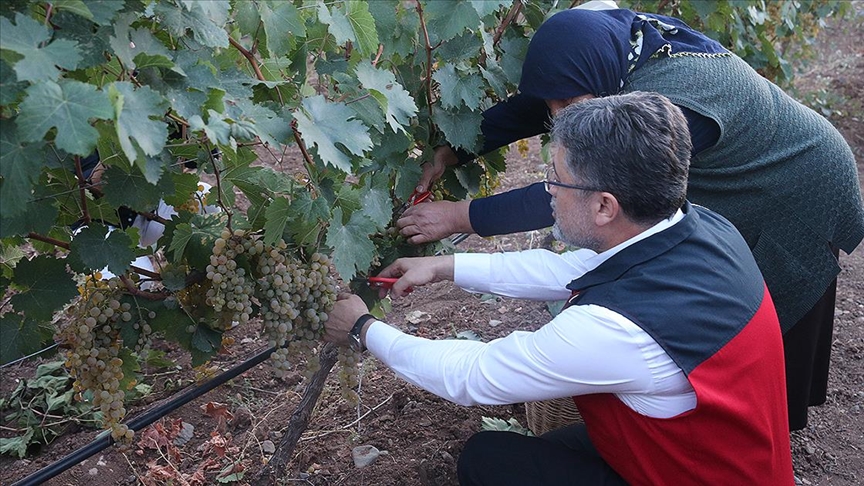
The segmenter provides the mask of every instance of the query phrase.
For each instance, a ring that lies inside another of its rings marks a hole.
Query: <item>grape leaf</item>
[[[327,232],[326,245],[333,250],[333,260],[336,271],[341,277],[343,281],[349,281],[355,276],[358,270],[366,270],[371,264],[375,254],[375,245],[368,236],[376,232],[375,224],[359,210],[353,213],[347,224],[342,223],[343,215],[341,207],[336,207],[333,212],[333,217],[330,223],[330,227]]]
[[[410,120],[417,112],[417,107],[412,97],[396,80],[395,75],[389,71],[379,69],[367,63],[360,63],[356,69],[356,75],[363,87],[373,93],[379,94],[375,98],[379,103],[385,114],[388,123],[394,132],[399,130],[406,131],[405,126],[410,125]]]
[[[206,326],[197,326],[195,331],[191,337],[191,343],[190,352],[192,356],[192,367],[199,366],[205,363],[221,349],[222,334]]]
[[[284,110],[281,116],[277,114],[270,109],[259,104],[254,104],[247,100],[242,100],[235,105],[240,109],[245,116],[254,121],[256,132],[260,140],[271,147],[278,147],[283,144],[287,145],[290,141],[291,134],[290,123],[293,118],[290,111]]]
[[[17,102],[23,93],[28,83],[18,80],[12,67],[4,60],[0,59],[0,105],[8,105]]]
[[[141,299],[135,299],[133,308],[146,315],[151,311],[155,312],[156,316],[152,319],[148,319],[153,333],[161,333],[167,339],[178,343],[185,349],[190,349],[192,334],[187,331],[187,327],[196,324],[184,310],[178,306],[171,307],[167,305],[167,301],[148,301]]]
[[[7,313],[0,317],[0,334],[3,338],[0,342],[0,364],[4,364],[41,350],[46,342],[50,342],[53,332],[52,326],[41,323],[22,315],[11,312]]]
[[[6,217],[14,216],[26,211],[28,202],[32,199],[31,188],[38,178],[38,162],[41,158],[43,143],[25,144],[20,141],[13,121],[3,120],[0,124],[2,128],[0,132],[0,175],[2,179],[0,183],[0,204]]]
[[[66,39],[59,39],[49,43],[51,32],[46,26],[23,14],[17,12],[14,26],[6,17],[0,17],[0,44],[4,50],[9,50],[24,56],[13,65],[19,81],[34,82],[56,80],[60,77],[61,72],[57,67],[69,70],[74,70],[81,58],[76,43]]]
[[[192,173],[172,173],[171,175],[175,188],[173,193],[164,195],[164,199],[165,203],[176,207],[181,205],[187,201],[198,189],[200,181],[197,175]]]
[[[173,190],[173,182],[170,177],[162,177],[157,185],[150,184],[142,174],[133,168],[129,173],[115,166],[108,166],[103,176],[103,189],[106,201],[115,207],[125,206],[138,211],[151,211],[156,208],[163,193],[171,194]]]
[[[52,6],[59,11],[66,11],[87,19],[92,21],[94,19],[93,14],[85,3],[81,0],[52,0]]]
[[[26,255],[21,247],[10,244],[7,245],[0,243],[0,278],[4,277],[6,278],[10,278],[18,261],[22,260]],[[6,283],[0,280],[0,284],[4,284]]]
[[[396,11],[403,12],[406,8],[401,2],[393,0],[387,1],[380,0],[367,3],[375,22],[376,27],[379,34],[379,41],[384,47],[384,55],[389,56],[396,55],[406,57],[414,53],[416,41],[420,32],[418,15],[398,15]],[[415,8],[411,6],[411,11]]]
[[[110,37],[109,42],[116,55],[127,69],[133,69],[137,66],[135,60],[138,55],[145,54],[149,56],[163,58],[173,65],[170,52],[148,29],[141,28],[131,29],[131,24],[138,19],[136,14],[129,12],[119,16],[114,24],[114,35]]]
[[[99,271],[107,266],[108,270],[115,275],[123,275],[130,268],[130,264],[136,257],[131,239],[122,231],[113,231],[109,233],[107,227],[96,223],[90,223],[88,227],[83,228],[72,240],[70,247],[69,264],[73,270],[84,273],[91,271]]]
[[[214,215],[194,215],[189,221],[178,224],[170,231],[171,242],[168,249],[168,253],[173,253],[173,262],[180,262],[185,255],[189,264],[196,268],[204,269],[209,262],[209,258],[213,242],[225,227],[225,221],[220,214]],[[166,234],[170,234],[168,228],[174,224],[166,226]]]
[[[163,2],[156,4],[155,11],[162,19],[162,24],[175,36],[181,37],[185,35],[187,30],[191,30],[195,39],[204,46],[213,47],[228,47],[229,43],[227,33],[223,27],[227,21],[230,5],[228,0],[185,0],[183,3],[186,8],[180,8]]]
[[[352,26],[344,14],[336,8],[331,11],[323,1],[318,4],[318,17],[321,22],[327,25],[328,31],[334,38],[336,43],[341,45],[355,40]]]
[[[7,214],[5,204],[0,212],[0,238],[5,238],[16,235],[25,235],[30,232],[45,234],[51,230],[58,216],[58,210],[51,199],[44,199],[40,200],[35,200],[27,203],[26,210],[15,214]]]
[[[350,0],[345,3],[347,11],[346,16],[353,32],[357,47],[362,55],[367,56],[374,54],[377,50],[379,42],[374,20],[369,10],[368,3],[364,1],[354,0]]]
[[[436,37],[432,41],[434,45],[439,41],[447,41],[459,35],[466,30],[471,30],[480,26],[481,22],[477,12],[470,2],[463,0],[459,0],[444,2],[436,0],[426,0],[422,2],[427,19],[427,26],[431,37]]]
[[[266,221],[264,228],[265,232],[264,237],[264,245],[273,245],[282,238],[287,222],[291,219],[290,202],[287,198],[280,197],[272,201],[268,206],[265,213]]]
[[[81,17],[68,13],[60,12],[51,16],[51,23],[54,28],[53,34],[55,39],[65,39],[77,43],[77,48],[81,58],[78,63],[76,69],[81,70],[106,63],[105,52],[110,52],[109,37],[112,31],[108,28],[95,26],[90,22],[82,21]]]
[[[234,24],[239,30],[241,34],[250,36],[255,34],[260,24],[261,18],[258,4],[251,2],[240,2],[236,3],[232,13]]]
[[[264,3],[260,5],[260,15],[267,38],[267,47],[273,57],[283,57],[290,53],[294,46],[296,38],[305,38],[306,34],[304,22],[298,9],[291,2],[278,2],[271,5]]]
[[[478,111],[461,110],[457,112],[442,110],[435,111],[435,121],[437,125],[442,131],[450,144],[457,148],[462,148],[472,153],[476,152],[480,135],[480,125],[482,121],[482,114]]]
[[[55,311],[78,295],[77,286],[72,277],[66,270],[66,261],[48,256],[38,256],[30,260],[22,260],[16,265],[13,284],[22,291],[11,297],[10,302],[16,311],[24,313],[28,318],[39,321],[49,321]]]
[[[20,114],[17,119],[19,133],[23,141],[30,142],[40,140],[53,127],[57,128],[55,143],[57,147],[71,154],[86,156],[93,152],[98,138],[98,132],[89,123],[90,119],[110,119],[114,114],[105,92],[97,91],[95,86],[71,80],[63,80],[58,84],[52,81],[31,85],[27,90],[27,97],[20,105]]]
[[[474,74],[457,73],[455,66],[451,63],[447,63],[433,74],[433,79],[438,83],[441,96],[441,104],[445,109],[460,108],[463,104],[472,110],[478,109],[481,100],[484,95],[484,88],[482,79],[478,75]]]
[[[329,208],[324,198],[319,197],[313,199],[307,191],[296,195],[291,205],[291,212],[296,218],[317,223],[321,221],[325,221],[331,217]]]
[[[294,218],[288,222],[287,228],[294,242],[300,246],[310,246],[317,245],[317,241],[321,228],[321,222],[328,220],[331,216],[328,204],[324,197],[320,197],[313,199],[308,192],[302,192],[296,195],[290,206],[290,212]]]
[[[230,145],[233,149],[236,145],[236,141],[231,137],[231,127],[225,120],[224,115],[209,108],[208,113],[208,121],[205,123],[201,116],[195,115],[189,119],[189,126],[190,130],[195,131],[203,130],[209,140],[222,145]]]
[[[129,82],[115,82],[108,86],[108,90],[116,115],[116,128],[119,142],[128,160],[133,161],[144,158],[138,156],[138,147],[142,150],[145,155],[154,156],[160,153],[164,147],[168,134],[167,125],[162,121],[151,118],[161,118],[168,108],[167,100],[147,86],[143,86],[137,89]]]
[[[354,112],[343,103],[328,103],[323,96],[319,95],[303,99],[303,110],[295,111],[294,115],[303,139],[306,144],[317,148],[317,153],[323,162],[345,172],[351,172],[351,160],[335,145],[339,143],[352,153],[359,156],[372,147],[372,142],[367,129],[360,121],[353,119]]]
[[[84,3],[93,15],[92,19],[96,24],[106,26],[111,24],[117,12],[121,11],[125,6],[125,0],[84,0]]]
[[[507,5],[513,3],[508,0],[470,0],[472,7],[477,11],[478,16],[482,18],[497,11],[502,5]]]
[[[469,62],[477,56],[482,46],[481,39],[472,33],[466,31],[460,35],[440,45],[435,51],[436,57],[444,62],[454,63]],[[491,35],[486,34],[486,32],[481,30],[482,35],[487,36],[491,39]],[[486,58],[488,63],[489,57]]]
[[[512,37],[506,36],[502,38],[500,45],[503,53],[500,59],[500,66],[506,75],[509,82],[515,85],[519,83],[521,76],[521,71],[524,58],[528,47],[529,39],[522,37]]]
[[[390,196],[389,183],[388,177],[384,174],[378,174],[369,178],[360,194],[360,203],[364,213],[376,224],[378,230],[382,231],[388,226],[392,219],[393,215],[393,202]]]

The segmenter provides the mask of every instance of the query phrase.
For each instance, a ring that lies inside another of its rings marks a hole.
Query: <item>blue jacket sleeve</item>
[[[490,236],[535,230],[551,226],[554,222],[550,203],[552,198],[545,189],[543,183],[536,183],[528,186],[492,196],[473,200],[469,207],[469,217],[473,228],[479,236]]]

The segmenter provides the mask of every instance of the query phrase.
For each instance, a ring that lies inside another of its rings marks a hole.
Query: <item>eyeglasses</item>
[[[554,186],[573,189],[576,189],[594,192],[603,192],[603,190],[595,188],[585,186],[566,184],[552,179],[557,178],[557,174],[555,172],[554,167],[549,167],[546,172],[546,179],[544,182],[544,187],[546,191],[551,193],[551,187]]]

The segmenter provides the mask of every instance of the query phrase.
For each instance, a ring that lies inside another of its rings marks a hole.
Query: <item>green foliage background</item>
[[[134,256],[161,253],[169,264],[154,299],[129,296],[138,308],[157,311],[154,330],[186,347],[200,363],[219,350],[219,333],[207,328],[190,336],[181,331],[195,321],[173,296],[208,257],[212,243],[224,226],[260,232],[269,244],[283,238],[298,254],[329,253],[341,278],[348,281],[401,252],[385,235],[395,207],[407,199],[420,176],[420,165],[441,140],[470,151],[479,148],[481,111],[514,92],[530,35],[552,12],[572,6],[569,2],[496,0],[346,1],[294,0],[9,0],[0,4],[0,281],[5,296],[0,321],[0,362],[5,363],[37,350],[51,340],[56,313],[76,297],[81,276],[106,267],[116,274],[128,273]],[[677,16],[725,44],[771,79],[783,84],[791,78],[791,66],[828,16],[846,14],[849,5],[838,1],[620,1],[620,6]],[[151,213],[161,199],[178,207],[191,198],[201,180],[216,182],[206,202],[224,209],[219,215],[204,215],[183,211],[169,222],[157,247],[139,248],[137,230],[108,232],[104,223],[117,223],[116,208],[122,206]],[[451,173],[442,183],[452,197],[473,195],[505,168],[502,151]],[[255,165],[254,145],[265,145],[276,152],[295,144],[302,149],[302,177]],[[82,159],[97,150],[105,167],[98,198],[89,184],[76,177]],[[72,242],[70,225],[82,219],[90,225]],[[237,194],[244,194],[250,205],[244,212],[237,207]],[[197,160],[197,170],[185,169],[179,161]],[[24,248],[34,248],[39,255],[28,260]]]

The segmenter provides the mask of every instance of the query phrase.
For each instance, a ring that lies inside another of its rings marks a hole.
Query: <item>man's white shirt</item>
[[[696,396],[684,373],[654,339],[634,323],[620,314],[598,305],[572,305],[535,332],[517,331],[488,343],[466,340],[430,340],[409,335],[379,321],[372,322],[364,338],[367,348],[402,379],[461,405],[516,403],[595,393],[612,393],[633,410],[649,417],[669,418],[695,408]],[[562,300],[571,297],[565,285],[593,269],[624,248],[668,228],[684,218],[680,209],[674,216],[603,253],[583,249],[559,254],[544,250],[488,254],[455,254],[454,283],[465,290],[531,300]]]

